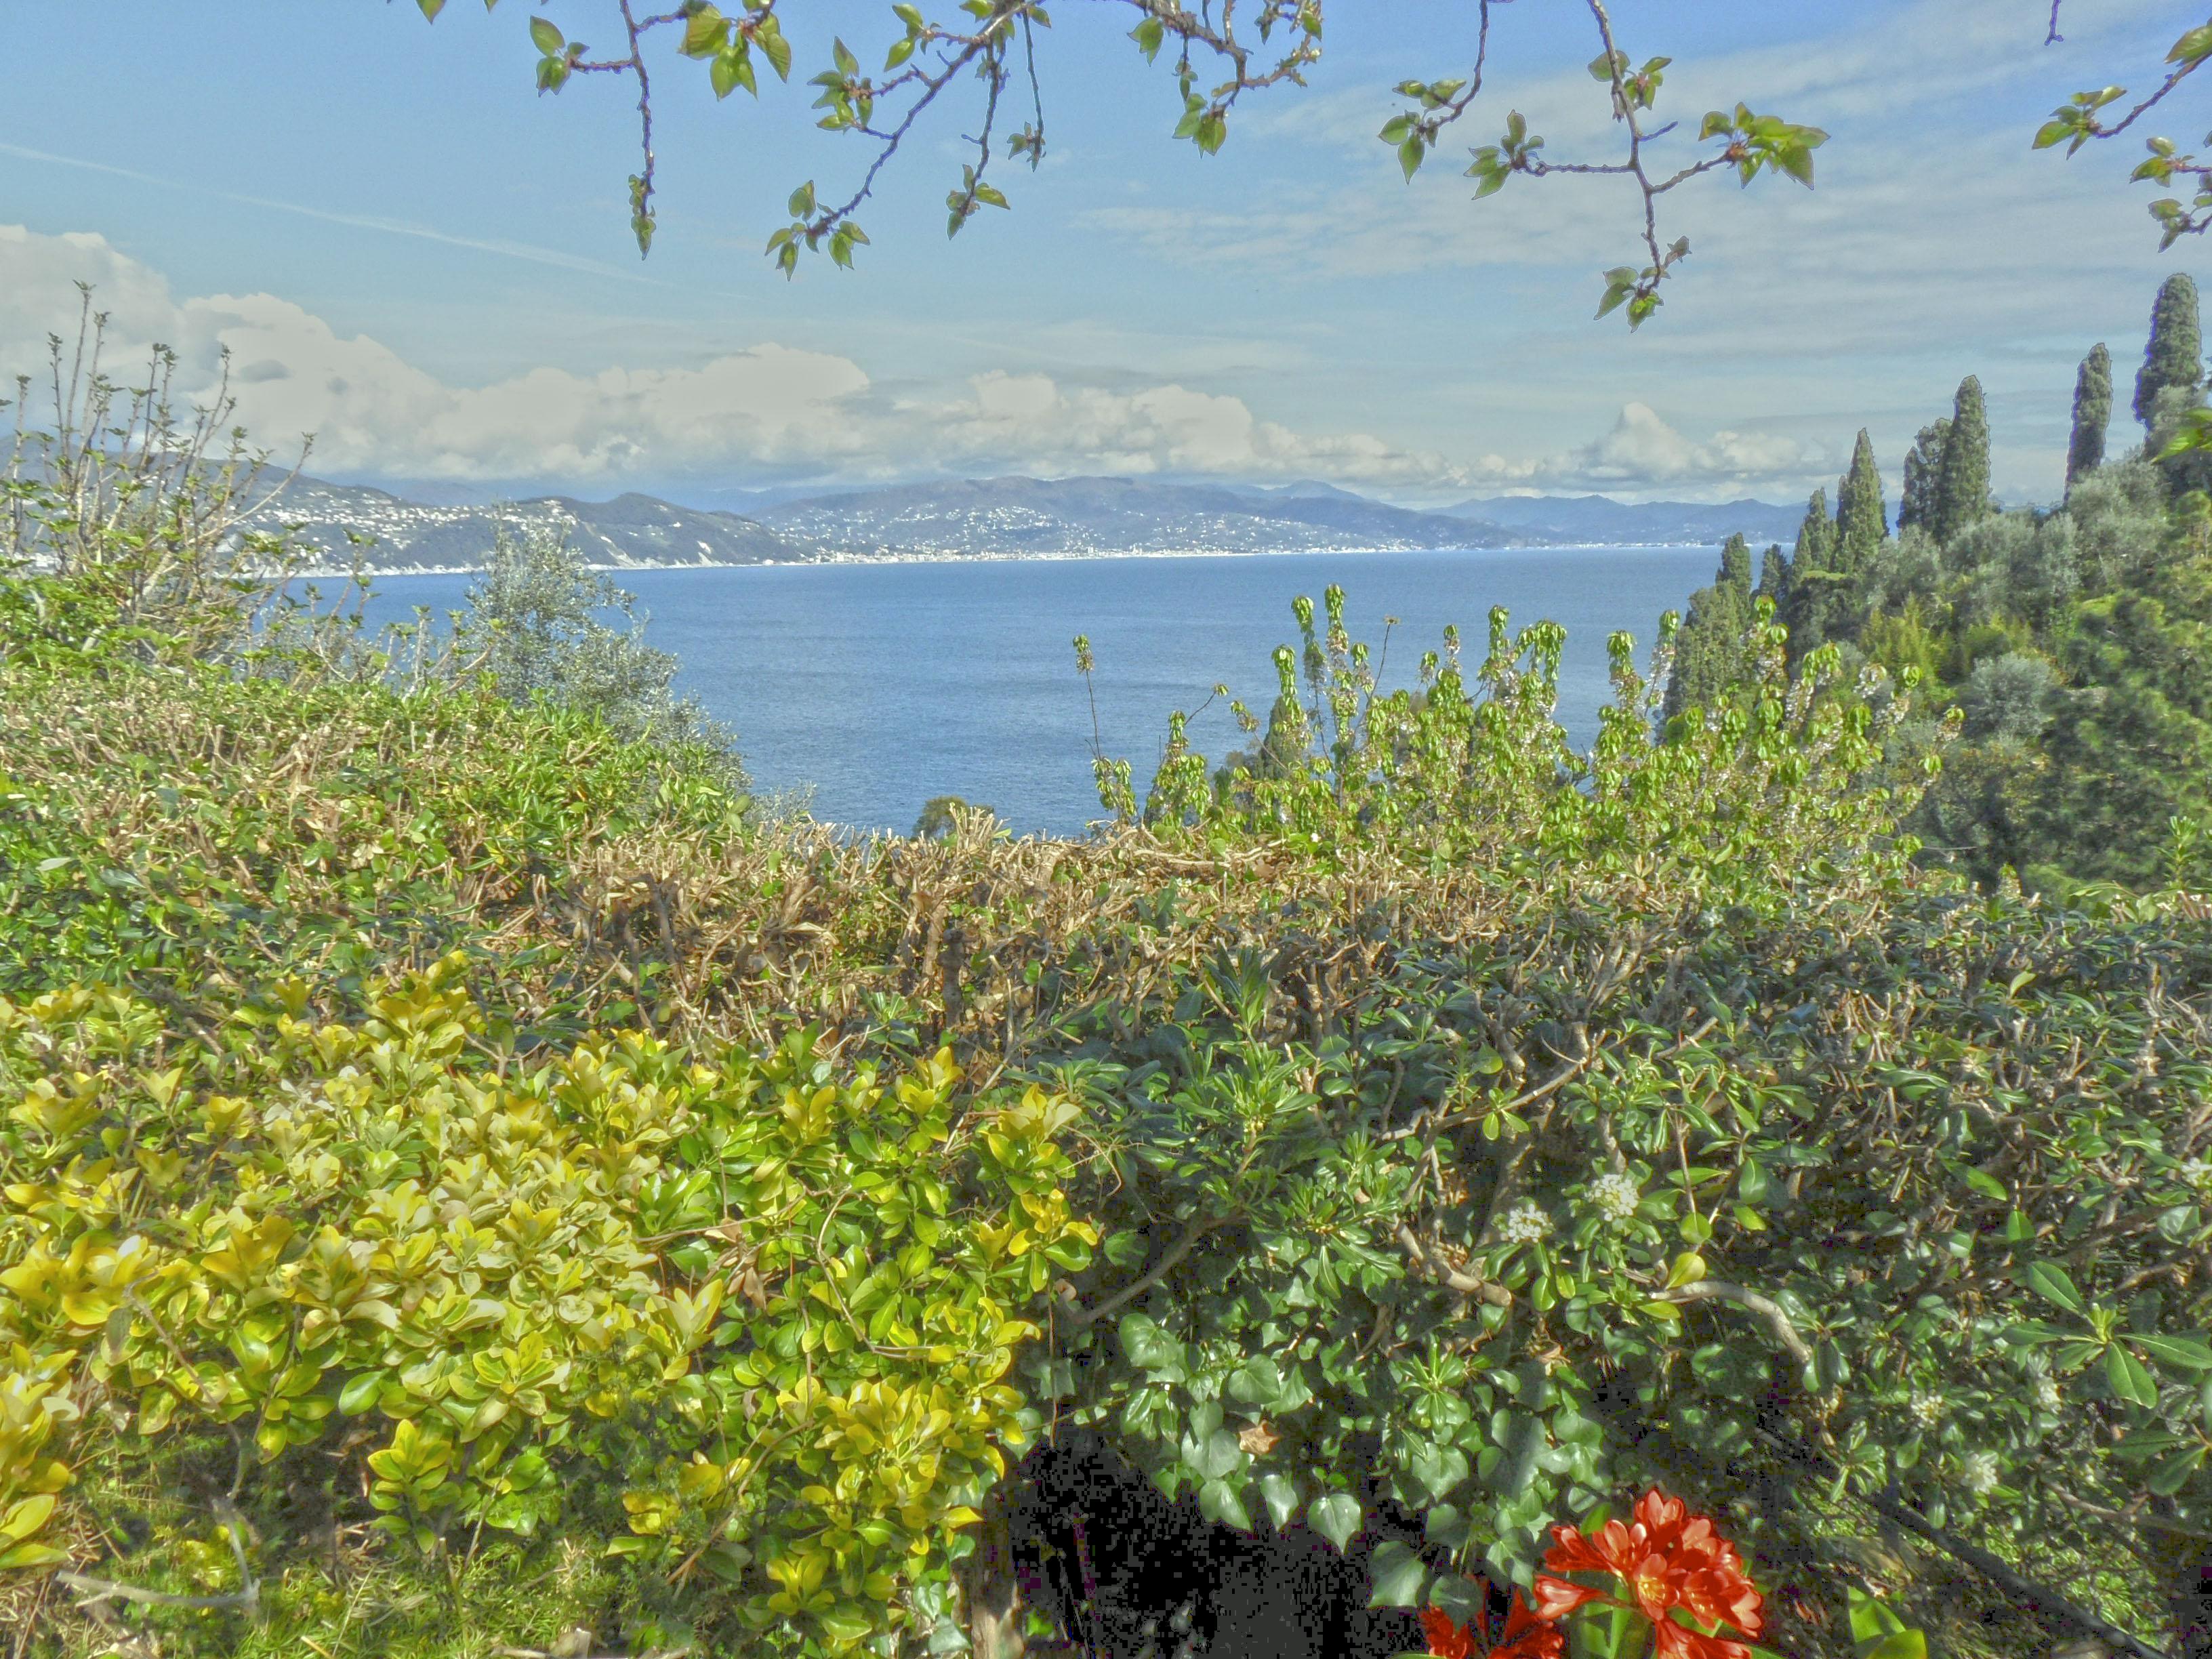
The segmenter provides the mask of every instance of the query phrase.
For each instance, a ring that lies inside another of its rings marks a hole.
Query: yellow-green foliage
[[[900,1588],[933,1565],[1020,1433],[1004,1373],[1030,1326],[1007,1311],[1088,1259],[1096,1234],[1067,1214],[1054,1139],[1076,1109],[1036,1090],[977,1100],[945,1050],[896,1079],[836,1075],[804,1032],[763,1057],[731,1050],[708,1065],[638,1032],[587,1039],[527,1066],[485,1054],[458,955],[376,995],[358,1028],[303,1022],[298,983],[278,988],[291,1009],[240,1012],[213,1043],[179,1044],[156,1011],[115,993],[77,988],[0,1006],[0,1565],[59,1559],[42,1536],[73,1465],[149,1455],[194,1425],[231,1425],[268,1466],[337,1454],[358,1469],[386,1528],[430,1547],[461,1527],[529,1533],[556,1520],[579,1492],[619,1490],[630,1531],[613,1545],[686,1579],[702,1570],[745,1589],[748,1622],[811,1625],[838,1645],[901,1622]]]

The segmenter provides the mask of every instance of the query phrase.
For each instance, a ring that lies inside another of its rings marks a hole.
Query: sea
[[[1611,693],[1605,641],[1618,629],[1635,636],[1638,671],[1646,668],[1660,616],[1715,578],[1715,548],[1610,546],[1285,555],[1133,556],[678,568],[609,573],[638,602],[648,642],[681,660],[675,685],[731,727],[758,791],[810,791],[813,817],[862,831],[910,832],[926,801],[946,794],[991,807],[1015,834],[1079,835],[1103,817],[1092,775],[1093,747],[1131,762],[1139,800],[1161,755],[1171,711],[1191,712],[1191,744],[1213,762],[1249,742],[1212,688],[1224,683],[1263,720],[1276,693],[1273,649],[1300,643],[1291,602],[1335,583],[1345,589],[1346,629],[1381,659],[1382,690],[1418,684],[1419,659],[1456,623],[1469,678],[1486,655],[1490,608],[1506,606],[1515,628],[1547,619],[1566,629],[1558,714],[1573,744],[1587,750]],[[380,575],[363,610],[369,628],[461,607],[471,575]],[[1087,635],[1096,664],[1089,686],[1077,670],[1073,639]]]

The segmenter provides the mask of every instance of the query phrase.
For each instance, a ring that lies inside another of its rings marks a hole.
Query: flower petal
[[[1472,1659],[1474,1643],[1471,1632],[1455,1623],[1440,1608],[1429,1605],[1419,1608],[1419,1616],[1431,1654],[1447,1659]]]
[[[1582,1586],[1547,1573],[1538,1575],[1534,1579],[1534,1616],[1540,1620],[1552,1621],[1591,1601],[1612,1601],[1615,1599],[1599,1590]]]

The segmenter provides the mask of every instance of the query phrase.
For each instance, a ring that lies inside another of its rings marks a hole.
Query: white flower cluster
[[[1534,1243],[1547,1235],[1553,1229],[1552,1218],[1535,1203],[1524,1201],[1505,1215],[1498,1224],[1498,1236],[1501,1241],[1510,1243]]]
[[[2191,1158],[2179,1164],[2175,1172],[2183,1182],[2195,1187],[2202,1188],[2212,1182],[2212,1162],[2201,1158]]]
[[[1640,1190],[1634,1178],[1624,1172],[1608,1172],[1592,1181],[1588,1188],[1588,1200],[1607,1220],[1616,1223],[1624,1222],[1634,1215],[1640,1202]]]
[[[1942,1394],[1917,1389],[1912,1390],[1908,1401],[1908,1412],[1922,1428],[1933,1428],[1942,1417],[1945,1402]]]
[[[1992,1492],[1999,1483],[2000,1474],[1998,1461],[1995,1454],[1986,1451],[1977,1451],[1966,1455],[1961,1465],[1961,1480],[1967,1490],[1978,1497]]]
[[[2046,1374],[2037,1377],[2034,1385],[2034,1401],[2039,1410],[2054,1413],[2060,1409],[2062,1400],[2061,1392],[2056,1379]]]

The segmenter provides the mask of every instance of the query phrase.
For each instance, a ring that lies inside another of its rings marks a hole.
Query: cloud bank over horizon
[[[1408,449],[1368,433],[1305,431],[1259,415],[1243,398],[1176,382],[1108,386],[993,367],[945,387],[890,390],[851,356],[768,343],[713,356],[690,368],[605,368],[592,374],[542,366],[478,386],[447,384],[366,333],[343,335],[305,306],[266,292],[179,297],[166,276],[93,232],[50,235],[0,224],[0,368],[11,375],[43,368],[51,335],[74,337],[82,283],[107,319],[104,366],[111,377],[130,379],[157,341],[178,355],[176,386],[194,402],[213,396],[228,353],[237,419],[255,443],[289,460],[312,434],[309,472],[351,483],[434,484],[581,495],[635,489],[660,495],[804,484],[828,489],[948,476],[1109,474],[1274,483],[1316,479],[1393,499],[1435,504],[1474,494],[1589,492],[1711,501],[1801,495],[1834,468],[1827,446],[1747,430],[1686,434],[1641,400],[1623,404],[1611,429],[1583,444],[1547,454],[1512,456]]]

